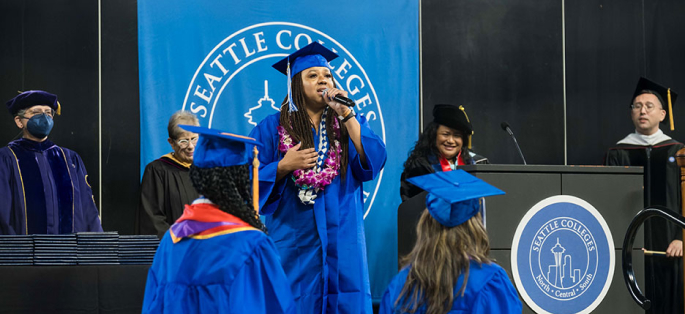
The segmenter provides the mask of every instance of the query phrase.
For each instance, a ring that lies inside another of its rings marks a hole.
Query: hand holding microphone
[[[329,90],[328,88],[323,91],[323,96],[348,107],[353,107],[357,104],[354,101],[342,95],[333,95],[335,96],[329,98],[327,94]]]

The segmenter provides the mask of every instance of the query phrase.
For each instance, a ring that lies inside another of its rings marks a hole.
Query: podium
[[[632,219],[643,207],[643,167],[635,167],[525,165],[467,165],[460,168],[498,188],[507,194],[485,198],[484,218],[490,241],[491,250],[490,255],[501,266],[506,270],[513,282],[511,267],[511,247],[515,232],[524,215],[539,201],[555,195],[570,195],[583,199],[596,208],[603,217],[609,227],[614,243],[616,257],[613,278],[609,289],[601,304],[593,311],[599,313],[645,313],[631,298],[623,280],[621,262],[623,238]],[[411,251],[416,239],[416,224],[425,206],[425,192],[402,203],[398,210],[398,253],[400,259]],[[633,246],[633,262],[637,280],[639,286],[644,287],[644,258],[641,252],[644,238],[640,231]],[[524,305],[524,313],[535,313],[529,308]]]

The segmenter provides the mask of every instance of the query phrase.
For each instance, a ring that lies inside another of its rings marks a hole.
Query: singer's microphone
[[[501,125],[502,129],[506,131],[512,138],[514,142],[523,161],[523,165],[527,165],[526,161],[518,143],[514,135],[514,134],[509,125],[506,121],[505,121],[501,123]]]
[[[357,104],[352,100],[350,99],[341,95],[337,95],[332,98],[332,99],[339,103],[349,107],[353,107]],[[325,94],[327,93],[328,89],[326,89],[322,92]]]

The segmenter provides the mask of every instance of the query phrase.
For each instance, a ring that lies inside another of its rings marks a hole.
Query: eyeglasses
[[[632,104],[631,107],[634,111],[640,111],[644,107],[646,112],[650,112],[654,110],[656,107],[656,105],[652,103],[649,102],[645,104],[639,103]]]
[[[24,114],[23,118],[27,118],[27,115],[31,117],[35,115],[44,114],[45,114],[51,118],[53,118],[54,114],[54,112],[52,109],[48,109],[44,111],[39,109],[33,109],[35,110],[26,111]]]
[[[198,137],[193,137],[195,138],[187,139],[182,139],[177,141],[176,143],[182,148],[187,148],[191,142],[194,145],[196,145],[198,140]]]

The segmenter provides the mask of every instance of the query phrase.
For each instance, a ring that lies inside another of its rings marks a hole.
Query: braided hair
[[[192,184],[199,193],[217,205],[221,210],[237,217],[256,228],[266,232],[266,228],[255,212],[252,206],[251,183],[249,171],[249,164],[236,166],[207,168],[201,168],[191,165],[189,174]]]
[[[293,76],[292,83],[292,97],[299,111],[292,112],[289,110],[288,97],[286,96],[282,103],[281,107],[280,124],[290,135],[295,143],[302,142],[300,149],[314,148],[314,136],[311,130],[312,126],[312,122],[304,105],[306,101],[302,79],[302,71]],[[345,177],[348,161],[348,154],[349,138],[347,130],[343,123],[339,121],[340,131],[340,136],[339,140],[342,150],[340,164],[341,179]],[[326,118],[326,128],[333,131],[333,121],[337,118],[335,114],[328,114]],[[327,135],[329,143],[333,143],[335,134],[330,130]]]

